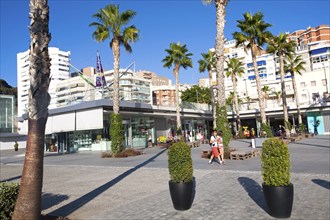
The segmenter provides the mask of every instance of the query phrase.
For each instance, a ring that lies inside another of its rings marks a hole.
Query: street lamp
[[[326,64],[322,63],[324,72],[325,79],[326,93],[327,95],[328,93],[328,88],[327,79],[325,65]]]

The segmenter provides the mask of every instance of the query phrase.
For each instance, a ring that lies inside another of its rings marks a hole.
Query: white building
[[[49,108],[55,108],[57,103],[56,96],[56,88],[57,84],[70,77],[69,65],[70,63],[70,51],[65,52],[60,50],[54,47],[49,47],[49,55],[51,59],[51,64],[50,71],[51,81],[49,87],[49,93],[51,97]],[[29,60],[29,50],[17,54],[17,77],[18,99],[18,116],[22,116],[27,111],[28,97],[28,93],[30,85],[29,72],[30,61]]]

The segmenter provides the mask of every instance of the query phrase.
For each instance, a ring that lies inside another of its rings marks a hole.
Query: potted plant
[[[157,139],[157,145],[163,147],[168,147],[169,144],[167,142],[167,138],[164,136],[159,136]]]
[[[290,156],[287,144],[285,144],[281,139],[271,138],[264,141],[262,145],[261,164],[262,162],[262,174],[263,182],[262,186],[264,195],[267,205],[269,209],[269,214],[274,217],[279,218],[289,218],[291,214],[293,202],[293,191],[294,193],[293,185],[290,181]]]
[[[193,168],[191,154],[191,150],[189,146],[184,142],[177,142],[170,146],[168,152],[168,167],[170,176],[169,185],[170,193],[173,205],[176,210],[186,210],[190,209],[194,199],[195,191],[195,183],[193,175]]]

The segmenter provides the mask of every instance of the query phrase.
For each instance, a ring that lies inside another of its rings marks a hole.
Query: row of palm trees
[[[30,37],[31,41],[30,52],[30,76],[29,109],[28,117],[29,123],[28,137],[26,149],[26,154],[18,199],[15,208],[13,219],[40,219],[41,207],[41,199],[43,172],[43,161],[44,153],[43,149],[45,128],[48,116],[49,94],[48,94],[50,67],[50,60],[48,54],[48,44],[50,40],[49,25],[49,15],[48,0],[30,0]],[[131,44],[139,39],[139,30],[133,25],[127,26],[137,13],[129,9],[121,13],[118,6],[110,4],[106,6],[92,16],[97,20],[89,25],[96,28],[92,35],[95,40],[99,42],[110,41],[109,45],[112,50],[114,59],[113,63],[114,69],[114,84],[113,109],[114,115],[119,115],[119,83],[120,49],[122,45],[127,52],[132,52]],[[243,20],[238,20],[238,26],[242,32],[235,32],[233,35],[237,42],[237,46],[242,45],[247,49],[251,49],[254,68],[256,75],[257,86],[262,123],[266,123],[266,117],[264,107],[264,103],[261,98],[261,89],[256,60],[256,56],[260,54],[261,48],[271,34],[266,30],[271,25],[264,22],[262,13],[250,14],[245,12]],[[219,107],[224,107],[226,104],[224,80],[224,41],[225,43],[224,33],[226,9],[229,0],[201,0],[205,3],[210,4],[214,3],[216,10],[216,31],[215,56],[207,54],[202,55],[207,61],[205,68],[211,77],[211,70],[216,69],[217,87],[217,98],[213,94],[212,104],[218,103]],[[176,78],[177,124],[177,129],[181,129],[181,124],[179,112],[178,81],[179,71],[181,67],[185,68],[192,67],[191,53],[188,51],[187,46],[179,43],[171,43],[169,49],[166,49],[167,55],[162,61],[165,67],[169,68],[173,66],[173,72]],[[202,63],[200,61],[200,71],[203,71]],[[228,69],[233,74],[240,74],[232,71]],[[297,71],[292,67],[291,71]],[[282,56],[287,54],[283,52]],[[286,97],[282,95],[282,99]],[[121,135],[120,131],[117,135]]]

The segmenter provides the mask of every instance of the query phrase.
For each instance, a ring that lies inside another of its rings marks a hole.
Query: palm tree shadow
[[[144,162],[132,168],[121,174],[115,178],[95,189],[82,196],[71,202],[55,210],[48,214],[48,215],[53,216],[67,216],[75,211],[95,198],[113,186],[118,183],[126,177],[140,168],[146,165],[151,162],[156,158],[166,151],[167,149],[165,148],[157,154]]]
[[[267,213],[269,214],[268,212],[268,208],[264,198],[262,187],[255,181],[254,180],[247,177],[239,177],[238,180],[240,184],[245,190],[248,194],[251,199],[261,208]]]
[[[43,193],[42,196],[42,210],[45,210],[62,202],[63,201],[68,199],[69,197],[67,195],[63,195],[48,193]]]
[[[326,180],[318,179],[312,179],[312,183],[313,181],[314,183],[327,189],[330,190],[330,182]]]

